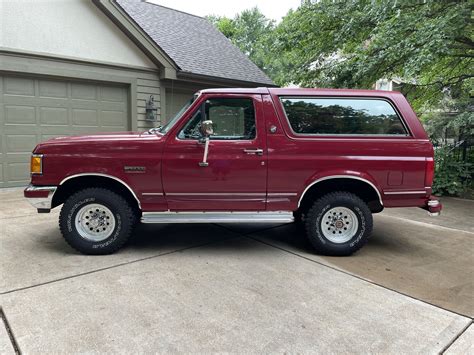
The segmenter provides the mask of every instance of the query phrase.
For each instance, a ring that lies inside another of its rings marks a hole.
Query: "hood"
[[[128,139],[134,139],[138,138],[147,133],[134,132],[130,131],[131,132],[109,132],[90,134],[85,135],[65,136],[56,137],[41,143],[43,144],[50,143],[78,142],[91,141],[114,140],[119,139],[119,140]]]
[[[63,147],[80,145],[83,146],[95,146],[99,145],[106,146],[111,143],[117,142],[124,142],[131,143],[149,139],[158,140],[163,136],[160,134],[150,134],[147,132],[125,132],[110,132],[72,136],[62,136],[50,139],[39,144],[38,144],[34,150],[35,153],[41,153],[49,148],[56,147]]]

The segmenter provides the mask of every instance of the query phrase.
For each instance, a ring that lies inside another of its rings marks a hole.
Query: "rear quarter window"
[[[324,98],[313,98],[281,97],[280,99],[291,127],[296,134],[309,135],[376,135],[407,136],[408,133],[398,114],[390,103],[382,99]]]

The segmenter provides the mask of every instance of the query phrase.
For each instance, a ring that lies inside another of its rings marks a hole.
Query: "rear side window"
[[[390,103],[384,100],[378,99],[323,98],[310,98],[282,97],[281,100],[289,122],[294,132],[298,134],[342,135],[389,135],[406,136],[407,132],[399,116]]]

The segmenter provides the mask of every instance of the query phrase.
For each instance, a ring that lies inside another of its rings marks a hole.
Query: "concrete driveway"
[[[152,352],[317,353],[461,353],[474,352],[472,318],[474,314],[474,221],[473,217],[474,202],[444,198],[445,213],[437,219],[429,219],[424,211],[416,209],[391,210],[375,216],[375,228],[370,243],[352,258],[317,257],[293,225],[174,225],[140,226],[128,246],[117,254],[106,256],[84,256],[76,253],[62,240],[57,225],[58,211],[40,216],[22,199],[20,190],[2,190],[0,194],[0,300],[2,324],[0,322],[0,354],[81,352],[146,353]]]

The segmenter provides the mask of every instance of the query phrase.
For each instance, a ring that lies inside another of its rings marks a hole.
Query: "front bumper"
[[[436,197],[432,196],[431,196],[424,207],[421,207],[424,209],[428,211],[431,217],[432,216],[439,216],[441,212],[442,208],[442,204],[441,203]]]
[[[24,196],[32,206],[38,209],[38,212],[49,212],[52,207],[52,202],[54,194],[58,188],[55,186],[39,186],[29,185],[24,191]]]

